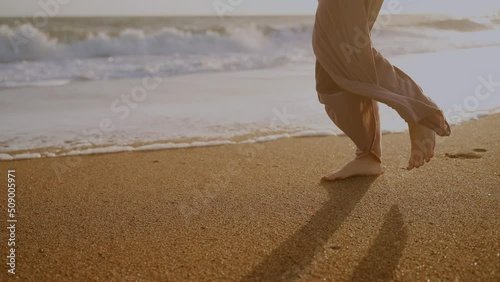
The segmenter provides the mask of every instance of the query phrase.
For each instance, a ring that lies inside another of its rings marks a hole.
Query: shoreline
[[[325,130],[315,131],[308,130],[304,131],[298,131],[294,133],[283,133],[264,135],[254,134],[245,135],[246,139],[239,136],[226,140],[220,140],[216,139],[212,140],[185,139],[181,141],[174,140],[161,142],[153,142],[139,143],[127,145],[117,145],[84,147],[80,149],[72,149],[52,148],[52,147],[13,152],[0,152],[0,162],[5,161],[25,160],[34,159],[56,158],[72,156],[79,156],[136,152],[171,150],[191,148],[209,147],[231,145],[257,144],[271,142],[282,139],[296,138],[335,137],[344,137],[344,133],[326,132]],[[479,116],[462,122],[458,124],[450,125],[453,127],[479,120],[491,116],[500,115],[497,109],[493,109],[492,113]],[[386,131],[382,130],[382,135],[397,134],[406,134],[409,130],[399,131]],[[58,154],[47,153],[51,151],[62,152]],[[336,128],[333,124],[331,128]]]

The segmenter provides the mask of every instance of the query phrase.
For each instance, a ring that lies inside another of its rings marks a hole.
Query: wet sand
[[[347,137],[328,137],[284,139],[265,143],[198,148],[0,162],[2,183],[6,183],[6,169],[15,169],[17,178],[17,261],[16,278],[20,281],[236,281],[288,281],[292,280],[309,281],[327,280],[344,281],[394,280],[399,281],[449,280],[456,281],[500,281],[500,115],[493,115],[455,127],[452,137],[438,140],[436,158],[419,170],[405,171],[409,145],[407,133],[383,135],[383,158],[386,173],[378,177],[360,177],[333,183],[320,183],[319,178],[352,158],[354,149]],[[0,208],[6,210],[6,189],[3,189]],[[10,280],[4,263],[0,281]],[[1,253],[6,263],[7,243],[3,239]],[[5,227],[0,236],[8,238]]]

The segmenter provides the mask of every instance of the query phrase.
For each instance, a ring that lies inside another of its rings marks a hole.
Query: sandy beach
[[[500,277],[500,173],[499,166],[500,114],[455,126],[452,138],[438,139],[436,159],[419,170],[404,171],[409,145],[407,133],[391,133],[383,136],[385,174],[379,177],[363,177],[332,183],[319,183],[320,177],[350,159],[354,149],[348,138],[339,136],[284,139],[265,143],[230,145],[211,147],[8,161],[0,162],[4,188],[7,169],[14,169],[17,180],[17,264],[15,281],[206,281],[350,281],[394,280],[399,281],[498,281]],[[2,240],[3,269],[0,280],[11,279],[6,270],[7,242]],[[1,210],[6,211],[7,196],[5,187],[1,194]],[[7,229],[3,228],[1,237],[8,238]]]

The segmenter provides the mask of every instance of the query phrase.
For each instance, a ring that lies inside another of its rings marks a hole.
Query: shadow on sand
[[[368,190],[376,177],[362,177],[338,182],[322,184],[329,193],[329,201],[324,204],[322,208],[312,216],[310,220],[257,265],[240,281],[287,281],[297,279],[302,272],[312,261],[316,253],[322,251],[326,242],[339,228]],[[387,214],[383,225],[380,231],[369,250],[367,256],[363,258],[354,271],[351,281],[363,281],[390,280],[398,264],[407,239],[407,232],[398,206],[394,205]]]
[[[403,218],[397,205],[393,205],[387,214],[383,225],[372,245],[369,250],[367,256],[363,258],[354,271],[351,281],[389,281],[393,279],[394,270],[396,269],[407,241],[407,230],[404,224]]]
[[[329,200],[312,216],[308,222],[304,225],[289,238],[274,250],[257,265],[240,281],[287,281],[298,278],[303,271],[312,261],[316,253],[322,250],[325,244],[329,239],[339,228],[345,220],[351,213],[377,177],[360,177],[347,180],[330,183],[321,183],[329,193]]]

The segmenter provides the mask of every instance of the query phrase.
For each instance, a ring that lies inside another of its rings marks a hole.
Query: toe
[[[416,155],[414,160],[414,164],[415,168],[418,168],[422,166],[424,162],[424,160],[422,156],[418,155]]]
[[[431,157],[430,154],[426,154],[425,157],[425,162],[430,162]]]
[[[322,179],[322,181],[325,181],[330,182],[344,179],[348,177],[344,173],[340,172],[336,172],[329,175],[324,176]]]
[[[407,169],[410,170],[414,168],[415,168],[416,164],[415,156],[416,155],[412,154],[408,163],[408,165]]]
[[[414,155],[415,155],[415,167],[418,168],[424,165],[425,161],[427,158],[426,154],[422,151],[418,150],[419,151],[416,151]]]
[[[412,152],[412,156],[411,157],[410,162],[414,168],[415,166],[417,169],[420,165],[421,160],[423,156],[422,155],[420,151],[416,151],[416,150]]]
[[[329,175],[325,176],[320,180],[324,181],[334,181],[338,179],[338,178],[334,173],[333,175]]]
[[[417,164],[414,157],[412,157],[409,162],[408,167],[408,168],[406,169],[411,170],[416,167],[416,163]]]

